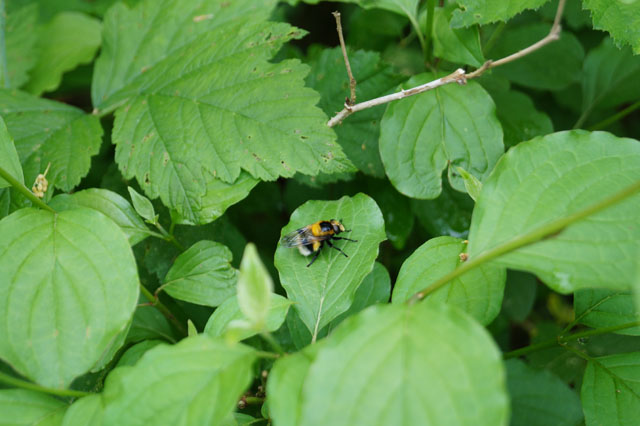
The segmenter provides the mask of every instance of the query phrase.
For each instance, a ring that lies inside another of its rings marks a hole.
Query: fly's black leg
[[[339,248],[333,245],[330,240],[326,240],[326,242],[330,247],[335,249],[342,253],[345,257],[349,257],[348,255]],[[335,237],[334,238],[335,240]]]
[[[320,245],[320,247],[309,264],[307,264],[307,267],[310,267],[315,261],[318,257],[323,246],[324,245]]]
[[[352,242],[358,242],[358,240],[355,240],[344,237],[334,237],[336,236],[332,237],[332,239],[337,240],[344,240]]]

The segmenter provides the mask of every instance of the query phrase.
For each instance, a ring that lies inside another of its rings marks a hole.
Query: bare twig
[[[334,17],[335,17],[339,39],[345,63],[349,79],[350,88],[350,92],[351,96],[346,101],[345,109],[356,103],[356,81],[352,73],[347,53],[342,30],[341,21],[341,14],[336,11],[332,13]]]
[[[479,77],[487,70],[511,62],[529,54],[541,48],[550,43],[559,39],[561,30],[560,23],[566,0],[559,0],[558,6],[553,24],[548,35],[534,44],[511,55],[494,61],[490,60],[486,61],[480,68],[468,74],[464,70],[459,69],[448,75],[417,87],[381,97],[357,104],[353,105],[345,105],[344,109],[338,113],[328,121],[327,126],[332,127],[341,123],[344,119],[355,112],[424,92],[431,90],[449,83],[456,82],[460,84],[465,84],[467,80]]]

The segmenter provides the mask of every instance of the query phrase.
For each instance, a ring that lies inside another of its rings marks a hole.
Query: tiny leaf
[[[136,211],[140,216],[148,221],[148,222],[153,223],[157,222],[157,217],[156,217],[154,208],[150,200],[144,196],[140,194],[132,188],[128,186],[128,191],[130,195],[133,205]]]
[[[250,243],[246,247],[240,266],[240,270],[238,275],[237,294],[237,298],[238,306],[245,318],[249,320],[254,327],[259,330],[265,327],[266,320],[269,312],[270,306],[271,295],[273,291],[273,282],[269,273],[260,259],[256,249],[255,245]]]
[[[482,188],[482,183],[474,176],[461,167],[456,167],[457,172],[461,175],[464,181],[464,184],[466,191],[473,200],[477,200]]]

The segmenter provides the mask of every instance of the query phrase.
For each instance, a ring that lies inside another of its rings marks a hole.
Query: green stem
[[[506,22],[500,22],[495,29],[487,42],[483,47],[483,54],[485,55],[489,53],[504,30],[506,26]]]
[[[263,404],[265,400],[265,398],[247,396],[247,397],[244,398],[244,401],[249,405],[256,405]]]
[[[162,225],[158,222],[154,223],[154,224],[163,236],[163,237],[166,241],[170,242],[175,246],[181,251],[185,252],[185,249],[176,239],[172,234],[166,231]]]
[[[0,381],[8,385],[15,386],[15,387],[58,396],[67,397],[82,397],[92,395],[92,393],[77,390],[49,388],[20,379],[1,372],[0,373]]]
[[[471,257],[463,264],[448,274],[442,277],[429,286],[413,295],[407,303],[412,304],[422,299],[429,294],[437,290],[459,276],[470,270],[505,254],[527,245],[537,242],[544,238],[558,233],[570,225],[589,216],[607,208],[619,202],[640,191],[640,180],[611,196],[568,216],[554,220],[522,235],[518,236],[480,254],[475,257]]]
[[[425,50],[424,55],[426,63],[430,63],[432,59],[433,53],[431,46],[433,27],[435,8],[436,4],[436,0],[427,0],[426,7],[427,10],[426,15],[426,29],[424,37],[425,37]]]
[[[155,298],[153,294],[140,283],[140,291],[168,320],[172,322],[177,329],[185,336],[187,335],[187,329],[159,299]]]
[[[409,11],[405,11],[406,14],[411,23],[418,38],[422,50],[426,55],[426,48],[424,35],[423,35],[418,22],[413,14],[408,12]]]
[[[640,108],[640,101],[637,101],[624,109],[613,115],[601,121],[596,124],[589,127],[588,130],[599,130],[607,127],[612,124],[618,121],[631,113]]]
[[[56,213],[56,211],[45,203],[32,192],[22,183],[16,179],[9,173],[0,166],[0,177],[7,181],[13,187],[23,194],[26,197],[35,205],[45,210],[47,210],[53,213]]]
[[[266,331],[261,333],[260,332],[260,336],[271,345],[271,346],[280,356],[284,355],[284,352],[281,346],[273,337],[268,331]]]
[[[6,21],[6,14],[4,0],[0,0],[0,70],[2,77],[4,88],[10,88],[10,83],[9,78],[7,61],[6,52],[6,41],[5,37]]]
[[[633,327],[640,326],[640,321],[635,321],[629,323],[621,324],[614,326],[599,328],[575,333],[565,336],[561,334],[555,338],[512,351],[508,352],[503,355],[503,359],[509,359],[557,346],[565,346],[568,342],[587,337],[609,333]]]

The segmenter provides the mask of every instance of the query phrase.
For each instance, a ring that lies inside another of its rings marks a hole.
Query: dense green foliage
[[[615,0],[219,0],[0,0],[0,424],[93,425],[559,425],[636,425],[640,419],[640,55],[640,1]],[[310,224],[334,219],[345,225],[307,257],[281,240],[310,244],[319,231]],[[339,9],[354,86],[350,82],[332,14]],[[364,109],[361,103],[390,95],[396,97]],[[410,90],[431,83],[430,90]]]

